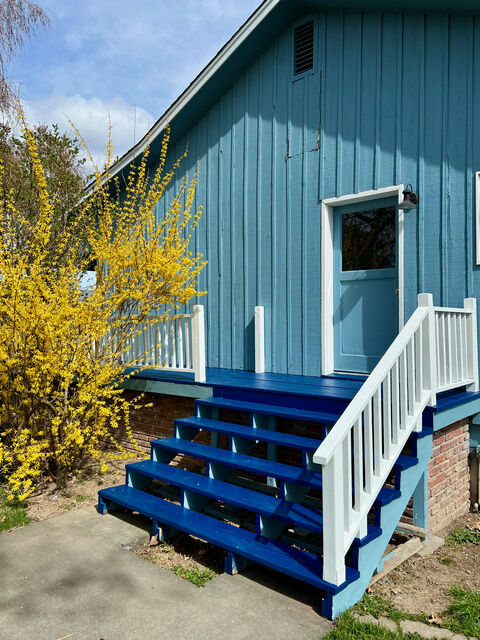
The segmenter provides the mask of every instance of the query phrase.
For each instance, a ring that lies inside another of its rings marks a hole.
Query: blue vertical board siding
[[[231,90],[221,99],[220,142],[219,168],[220,172],[219,191],[219,256],[220,272],[219,283],[219,326],[226,335],[230,336],[232,331],[232,315],[231,302],[232,280],[231,249],[230,244],[232,235],[231,204],[232,149],[231,140],[232,106],[232,92]],[[232,368],[232,352],[229,342],[220,341],[219,346],[219,361],[224,363],[226,368]]]
[[[261,77],[260,63],[256,62],[247,72],[247,102],[245,136],[245,154],[244,158],[245,170],[244,193],[245,208],[243,217],[244,223],[244,271],[245,301],[243,325],[244,331],[244,368],[250,370],[255,369],[254,354],[254,308],[257,303],[257,196],[257,179],[259,146],[258,142],[260,89]]]
[[[378,75],[380,70],[381,58],[380,46],[381,42],[380,15],[373,13],[364,16],[358,65],[361,65],[361,74],[358,73],[357,83],[359,93],[356,126],[360,142],[357,146],[355,160],[355,191],[363,191],[373,189],[375,185],[376,157],[377,153],[376,140],[378,133],[377,127],[379,120],[379,88]],[[368,118],[360,117],[369,108],[372,117]]]
[[[423,189],[421,212],[425,229],[423,253],[424,263],[423,290],[434,294],[436,304],[441,304],[440,277],[443,267],[442,232],[442,204],[444,199],[443,166],[445,145],[444,138],[445,131],[444,122],[445,113],[444,106],[446,72],[448,71],[448,18],[441,15],[426,16],[425,41],[425,70],[424,74],[425,96],[425,109],[423,139],[425,152],[423,184],[418,187]]]
[[[206,306],[207,366],[240,369],[254,369],[254,305],[265,306],[266,370],[283,373],[321,375],[321,201],[325,198],[410,182],[421,199],[416,210],[405,213],[405,320],[412,313],[418,291],[433,292],[435,304],[459,306],[465,297],[480,294],[480,275],[475,263],[474,171],[480,170],[480,81],[480,18],[464,15],[449,16],[438,12],[327,11],[310,14],[315,22],[315,69],[297,78],[293,77],[293,23],[267,41],[263,53],[231,80],[231,86],[170,149],[168,163],[189,143],[190,154],[181,167],[190,176],[200,167],[195,204],[206,208],[191,247],[205,254],[209,262],[200,279],[200,289],[208,289],[208,295],[197,300]],[[156,207],[160,218],[179,185],[179,178],[167,191],[164,203]]]
[[[272,304],[271,308],[272,322],[272,372],[287,372],[287,329],[288,325],[287,308],[287,281],[286,258],[287,236],[286,215],[287,193],[286,167],[288,106],[287,93],[291,79],[291,57],[290,40],[286,33],[278,41],[276,47],[274,111],[273,116],[273,158],[274,168],[272,178],[273,223],[272,242]]]
[[[271,326],[272,274],[272,235],[273,229],[272,206],[273,136],[273,119],[275,75],[275,50],[271,46],[262,60],[260,99],[260,109],[258,135],[257,207],[257,304],[265,307],[265,342],[266,370],[271,370],[272,337]]]
[[[403,38],[401,87],[409,87],[409,91],[402,91],[401,104],[401,115],[399,119],[401,124],[401,132],[400,147],[402,151],[400,167],[397,161],[397,173],[395,179],[396,184],[405,181],[403,176],[408,176],[406,182],[412,184],[414,191],[418,193],[419,140],[420,86],[420,67],[423,39],[418,38],[418,34],[423,27],[423,14],[406,14],[403,18]],[[405,259],[404,276],[405,318],[409,317],[416,306],[416,294],[418,290],[417,271],[418,260],[417,223],[421,208],[424,204],[422,197],[422,202],[412,216],[407,211],[404,216],[404,235],[409,238],[409,243],[404,243]]]

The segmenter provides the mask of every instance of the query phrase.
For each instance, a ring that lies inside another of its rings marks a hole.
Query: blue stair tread
[[[214,462],[235,468],[282,480],[312,487],[319,490],[323,487],[320,473],[284,464],[229,451],[177,438],[166,438],[150,442],[152,447],[182,453],[201,459]]]
[[[295,503],[278,499],[272,496],[214,479],[150,460],[126,465],[127,473],[131,471],[203,495],[215,500],[220,500],[238,508],[242,508],[289,523],[295,526],[301,527],[313,532],[321,533],[323,529],[323,520],[322,513]]]
[[[384,506],[392,502],[401,496],[400,490],[388,487],[382,487],[378,494],[376,498],[375,503],[381,506]]]
[[[252,413],[263,414],[292,419],[297,419],[312,422],[317,422],[327,424],[334,424],[338,419],[341,413],[332,413],[312,411],[286,407],[278,405],[266,404],[214,396],[211,398],[197,400],[196,404],[202,406],[209,406],[229,409]]]
[[[414,466],[418,463],[418,458],[414,456],[399,455],[394,465],[394,466],[401,469],[401,470],[405,470]]]
[[[173,527],[258,563],[296,578],[331,593],[335,593],[348,584],[359,577],[359,571],[347,568],[347,581],[339,587],[322,580],[322,559],[307,552],[296,549],[246,530],[185,508],[134,488],[125,485],[99,490],[100,498],[114,503],[119,506],[138,512],[163,524]]]
[[[317,440],[270,430],[255,428],[243,425],[239,425],[212,419],[200,417],[191,417],[193,418],[180,419],[176,420],[175,424],[227,434],[233,436],[238,436],[246,438],[303,450],[313,452],[320,446],[322,440]]]

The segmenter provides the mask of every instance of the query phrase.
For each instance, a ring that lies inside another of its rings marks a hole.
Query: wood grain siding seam
[[[375,115],[375,136],[374,159],[374,168],[372,184],[370,188],[378,188],[381,184],[381,134],[381,99],[382,89],[381,85],[382,79],[382,52],[384,32],[383,13],[378,18],[380,34],[377,38],[376,59],[376,78],[375,76],[376,86]]]
[[[361,170],[362,125],[361,118],[362,111],[363,85],[364,78],[363,75],[363,42],[365,30],[364,18],[364,14],[360,14],[360,28],[358,42],[359,55],[356,58],[356,78],[355,97],[356,101],[355,118],[354,156],[353,169],[353,177],[354,191],[357,192],[366,187],[362,187],[360,174]]]
[[[441,277],[441,299],[438,304],[444,305],[448,305],[448,289],[447,285],[448,263],[448,228],[447,221],[449,209],[449,197],[448,184],[449,180],[448,169],[447,146],[448,116],[449,94],[448,88],[449,82],[449,65],[445,63],[445,58],[442,65],[443,71],[442,86],[443,90],[442,113],[442,151],[441,170],[442,182],[440,203],[441,201],[441,223],[440,227]],[[446,50],[448,59],[450,50],[450,26],[449,17],[446,20],[446,46],[442,55],[445,57]]]
[[[344,34],[344,15],[341,13],[341,30],[342,54],[337,57],[339,57],[338,82],[338,95],[337,118],[337,151],[335,195],[340,196],[341,194],[343,159],[343,144],[342,136],[340,132],[340,115],[343,109],[343,83],[344,61],[344,50],[345,45]]]
[[[465,195],[466,209],[466,220],[465,224],[466,236],[466,262],[465,285],[466,297],[470,297],[473,292],[473,271],[475,263],[474,250],[473,210],[475,200],[473,195],[475,182],[473,167],[473,145],[472,141],[473,137],[474,117],[473,103],[474,69],[474,22],[472,19],[470,34],[471,40],[470,53],[467,57],[467,114],[468,132],[467,136],[466,157]]]
[[[418,71],[419,93],[419,124],[418,147],[418,176],[417,180],[418,188],[418,193],[425,193],[425,71],[426,67],[425,62],[425,42],[426,24],[424,16],[423,21],[423,31],[422,46]],[[425,204],[421,199],[417,211],[417,271],[418,291],[425,291],[424,257],[425,245],[424,231],[425,217]]]

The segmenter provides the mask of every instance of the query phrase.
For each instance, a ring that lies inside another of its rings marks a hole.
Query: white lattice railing
[[[345,556],[354,538],[366,535],[368,514],[380,490],[383,486],[408,438],[414,430],[421,430],[422,413],[426,405],[435,405],[437,392],[465,385],[470,390],[478,390],[478,374],[476,298],[465,299],[463,309],[433,307],[432,294],[419,294],[418,307],[313,456],[314,463],[323,465],[323,481],[324,579],[339,586],[345,579]]]
[[[132,337],[129,345],[125,353],[125,362],[133,363],[134,366],[160,368],[172,371],[191,372],[195,373],[195,381],[205,382],[205,342],[204,309],[203,305],[194,305],[192,314],[180,314],[162,319],[151,315],[151,321],[140,326],[138,330]]]

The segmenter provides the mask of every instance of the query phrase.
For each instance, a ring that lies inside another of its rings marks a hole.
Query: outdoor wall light
[[[419,199],[417,194],[413,192],[412,184],[407,184],[406,188],[403,190],[403,194],[404,198],[402,202],[396,206],[397,209],[406,210],[411,210],[416,208]]]

